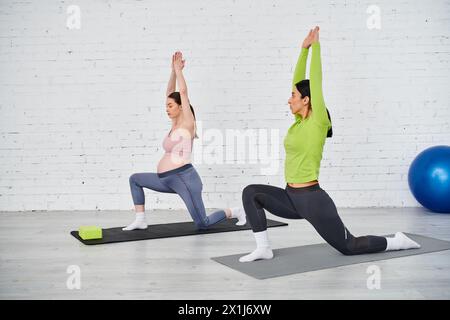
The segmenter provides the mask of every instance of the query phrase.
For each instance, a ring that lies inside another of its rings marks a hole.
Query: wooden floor
[[[248,252],[254,249],[254,240],[250,231],[232,232],[91,246],[84,246],[68,233],[82,225],[98,225],[104,228],[123,226],[135,216],[132,212],[61,211],[57,212],[0,212],[0,299],[268,299],[450,299],[450,250],[439,252],[341,267],[263,280],[258,280],[214,262],[210,257]],[[450,241],[450,215],[428,213],[420,208],[387,209],[383,208],[366,208],[362,209],[341,209],[340,214],[345,224],[354,235],[372,234],[381,235],[402,231],[420,234]],[[278,248],[324,242],[306,221],[281,219],[268,214],[269,218],[288,222],[289,226],[268,229],[273,248]],[[148,220],[151,224],[189,220],[186,211],[160,211],[148,211]],[[69,276],[66,269],[71,265],[79,265],[81,272],[81,290],[68,290],[66,283]],[[367,268],[375,264],[381,269],[381,288],[369,290],[367,286]]]

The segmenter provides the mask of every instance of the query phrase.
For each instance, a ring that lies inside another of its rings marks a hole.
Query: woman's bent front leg
[[[129,180],[131,192],[133,200],[135,207],[136,216],[134,221],[129,225],[122,230],[129,231],[137,229],[147,229],[147,223],[145,219],[145,197],[144,193],[143,188],[147,188],[155,191],[167,193],[174,193],[174,191],[162,183],[160,179],[156,173],[135,173],[130,176]]]

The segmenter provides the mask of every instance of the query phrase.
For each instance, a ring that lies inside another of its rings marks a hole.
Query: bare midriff
[[[316,180],[314,180],[309,182],[303,183],[288,183],[289,186],[294,188],[298,188],[307,187],[313,185],[318,184],[318,181]]]
[[[183,156],[173,155],[175,154],[169,153],[164,153],[157,166],[157,172],[160,173],[176,169],[186,164],[191,163],[191,161],[187,159],[183,159]]]

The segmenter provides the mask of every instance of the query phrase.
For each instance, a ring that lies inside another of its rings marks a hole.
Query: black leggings
[[[317,184],[311,186],[300,188],[294,188],[287,185],[285,189],[267,185],[253,184],[244,188],[243,193],[243,203],[247,218],[252,228],[253,232],[259,232],[267,230],[267,223],[264,209],[277,216],[290,219],[306,219],[316,230],[326,242],[344,255],[351,255],[380,252],[385,250],[387,246],[387,241],[385,237],[375,236],[368,236],[354,237],[344,225],[338,214],[336,207],[333,201],[325,191]]]

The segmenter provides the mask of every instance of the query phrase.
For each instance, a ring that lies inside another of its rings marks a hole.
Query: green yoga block
[[[94,226],[81,226],[79,229],[79,236],[84,240],[97,239],[101,239],[102,237],[102,230],[100,227]]]

